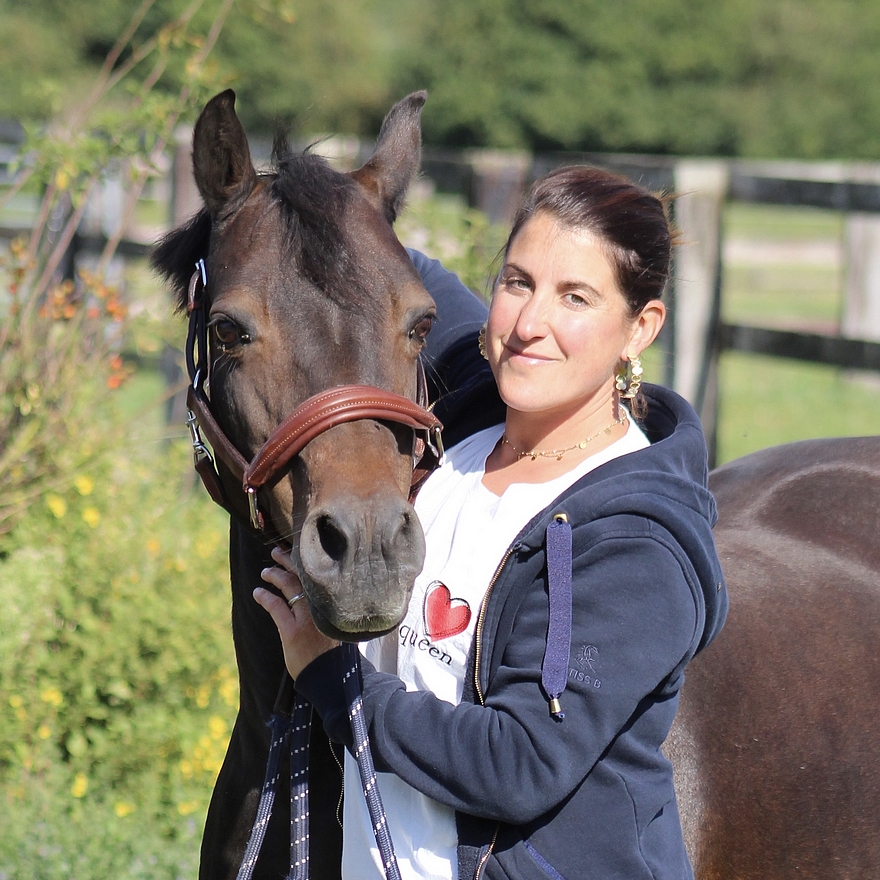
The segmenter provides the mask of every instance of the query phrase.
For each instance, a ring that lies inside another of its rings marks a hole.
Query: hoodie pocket
[[[559,872],[541,852],[529,841],[520,840],[514,846],[496,851],[490,860],[495,862],[496,870],[487,867],[486,876],[493,877],[516,878],[516,880],[576,880],[576,878],[567,878]]]
[[[543,871],[544,875],[552,880],[566,880],[558,871],[556,871],[553,867],[537,850],[529,841],[524,841],[523,845],[526,851],[537,865]]]

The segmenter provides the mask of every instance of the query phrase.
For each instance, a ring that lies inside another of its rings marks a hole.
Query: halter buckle
[[[258,508],[257,497],[257,489],[249,485],[246,490],[249,509],[250,521],[253,528],[258,531],[262,531],[264,527],[264,522],[263,517]]]
[[[442,426],[436,426],[426,430],[426,443],[438,462],[438,466],[444,464],[445,454],[442,437]]]
[[[207,460],[213,463],[213,458],[209,450],[202,440],[197,419],[194,413],[191,409],[187,408],[186,424],[190,432],[193,455],[194,466],[198,468],[203,461]]]

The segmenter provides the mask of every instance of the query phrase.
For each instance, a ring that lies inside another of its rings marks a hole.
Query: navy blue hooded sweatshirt
[[[698,416],[682,398],[666,389],[646,384],[647,414],[642,426],[652,445],[602,465],[571,486],[522,530],[496,571],[480,612],[461,704],[454,706],[426,693],[407,693],[401,681],[362,662],[364,709],[377,771],[393,772],[420,791],[457,810],[459,878],[603,880],[684,880],[692,875],[682,838],[670,764],[660,749],[675,716],[686,663],[718,633],[726,615],[727,597],[711,531],[716,519],[715,503],[707,488],[707,452]],[[548,634],[559,633],[558,611],[550,612],[552,590],[548,585],[547,530],[563,513],[571,528],[570,624],[560,662],[565,689],[558,698],[564,717],[554,716],[542,675],[547,666]],[[318,657],[297,679],[296,688],[313,703],[331,740],[352,745],[341,678],[348,666],[341,648]],[[491,413],[498,413],[497,393],[485,377],[459,393],[458,434],[472,413],[476,431]],[[455,418],[454,405],[443,418]]]

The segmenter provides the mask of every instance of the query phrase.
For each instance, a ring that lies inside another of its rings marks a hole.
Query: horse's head
[[[417,361],[434,314],[434,304],[391,227],[412,177],[418,169],[420,148],[419,116],[426,95],[417,92],[397,104],[385,119],[374,154],[358,171],[340,174],[315,154],[293,154],[284,142],[275,143],[273,171],[259,174],[252,164],[246,135],[234,111],[234,94],[228,90],[210,101],[195,124],[192,167],[205,208],[184,227],[171,233],[154,252],[153,265],[176,287],[183,308],[195,262],[204,258],[207,280],[204,290],[210,356],[209,407],[226,438],[250,462],[286,417],[311,395],[342,385],[370,385],[414,400],[417,389]],[[407,497],[412,473],[413,430],[379,418],[336,423],[316,436],[260,492],[260,504],[281,539],[288,540],[313,616],[325,634],[349,640],[365,639],[393,628],[402,616],[424,557],[424,535]],[[248,516],[240,479],[220,460],[217,468],[233,514]]]

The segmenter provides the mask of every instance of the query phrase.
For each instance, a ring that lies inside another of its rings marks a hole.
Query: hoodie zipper
[[[479,705],[485,706],[485,698],[480,683],[480,669],[482,650],[482,631],[487,611],[488,601],[503,568],[514,551],[514,546],[510,546],[496,569],[483,598],[475,628],[474,681],[475,694]],[[495,827],[490,844],[482,855],[475,871],[474,880],[480,880],[488,860],[493,851],[502,824],[498,822]]]
[[[475,637],[474,681],[475,693],[480,706],[485,706],[485,698],[481,687],[479,674],[482,650],[482,630],[484,623],[489,599],[504,566],[516,547],[510,546],[496,569],[483,598],[475,628]]]

